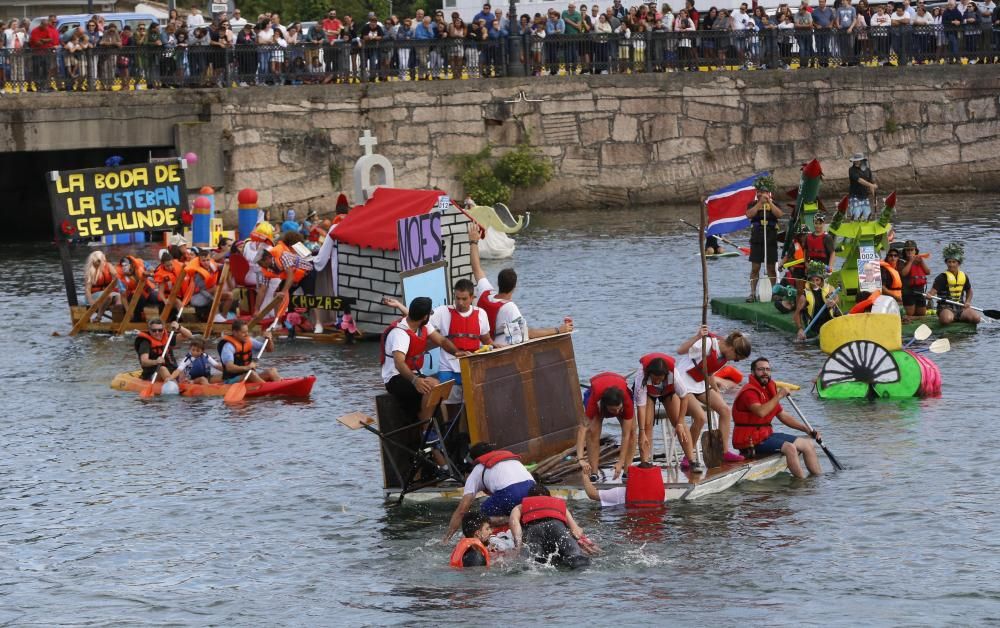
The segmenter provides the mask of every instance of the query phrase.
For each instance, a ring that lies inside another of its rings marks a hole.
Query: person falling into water
[[[941,295],[953,303],[938,300],[937,307],[938,321],[944,325],[949,325],[957,320],[977,325],[981,319],[979,313],[971,307],[973,296],[973,291],[970,277],[960,268],[964,258],[964,248],[962,244],[957,242],[952,242],[944,248],[943,255],[947,267],[946,271],[936,276],[928,296],[932,297]]]
[[[734,430],[733,435],[733,445],[747,458],[761,458],[779,452],[785,455],[789,471],[798,478],[807,477],[798,458],[801,454],[809,473],[819,475],[823,472],[816,453],[813,439],[821,440],[821,433],[811,431],[783,409],[779,402],[790,394],[786,388],[779,388],[771,377],[771,364],[766,358],[758,358],[751,363],[751,373],[748,382],[737,395],[733,407]],[[810,435],[811,437],[801,437],[774,431],[770,423],[777,417],[782,423],[791,428]]]

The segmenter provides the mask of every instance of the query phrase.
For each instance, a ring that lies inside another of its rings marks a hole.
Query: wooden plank
[[[471,442],[489,441],[521,455],[525,463],[537,462],[574,445],[580,419],[583,415],[582,397],[572,344],[571,334],[561,334],[474,355],[460,359],[464,384],[463,390]]]
[[[204,337],[207,340],[211,335],[215,317],[218,311],[219,302],[227,280],[229,275],[229,263],[227,259],[224,265],[217,284],[216,289],[205,326]]]
[[[376,423],[377,420],[361,412],[354,412],[337,418],[336,420],[350,429],[355,430],[364,428],[366,426]]]
[[[279,307],[285,296],[281,294],[277,294],[267,306],[259,311],[253,318],[251,318],[247,325],[247,329],[251,332],[255,325],[259,325],[267,313],[274,311]]]
[[[74,336],[87,328],[94,313],[99,310],[103,313],[103,307],[115,286],[116,282],[112,280],[100,294],[98,298],[74,324],[69,334],[70,336]]]
[[[446,399],[448,398],[454,385],[454,380],[451,380],[434,386],[423,402],[423,408],[425,409],[436,406]]]
[[[115,331],[115,335],[122,335],[130,323],[136,307],[142,295],[144,285],[140,284],[136,288],[132,298],[130,299],[122,321]]]
[[[181,278],[175,280],[168,297],[168,301],[162,313],[162,321],[171,321],[170,316],[172,312],[174,302],[179,292],[180,286],[183,282],[184,273],[182,267]]]

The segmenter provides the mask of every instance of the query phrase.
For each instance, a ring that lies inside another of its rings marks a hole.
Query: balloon
[[[163,383],[161,390],[161,395],[175,395],[179,394],[179,387],[176,381],[172,380]]]
[[[198,155],[193,152],[189,152],[184,155],[184,159],[188,162],[189,165],[195,165],[198,161]]]

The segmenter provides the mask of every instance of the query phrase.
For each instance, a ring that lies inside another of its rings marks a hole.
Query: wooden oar
[[[134,293],[131,299],[129,300],[125,314],[120,324],[115,331],[115,335],[122,335],[131,321],[133,315],[143,291],[144,285],[137,285]]]
[[[801,389],[801,386],[795,384],[774,380],[775,386],[781,388],[785,388],[791,391],[797,391]]]
[[[913,338],[908,341],[904,348],[904,349],[908,348],[916,342],[926,340],[932,333],[931,328],[925,324],[921,324],[914,332]]]
[[[230,386],[224,397],[224,403],[229,404],[239,403],[245,398],[246,392],[246,383],[250,376],[254,371],[252,369],[247,371],[243,379],[239,382]],[[287,308],[289,301],[289,297],[286,293],[283,298],[282,306],[276,314],[272,323],[269,327],[268,331],[273,330],[284,313]],[[265,337],[261,348],[256,357],[255,361],[259,360],[266,349],[269,339]]]
[[[274,308],[278,307],[279,303],[284,299],[283,295],[278,294],[263,308],[248,321],[247,326],[248,331],[252,331],[253,327],[261,322],[267,313],[271,312]]]
[[[179,293],[183,278],[183,270],[182,268],[181,276],[175,279],[170,291],[167,302],[161,316],[163,320],[168,320],[173,312],[174,301]]]
[[[809,431],[814,437],[836,470],[844,470],[844,468],[823,442],[821,438],[816,438],[816,432],[804,415],[792,397],[789,395],[786,397],[798,415]]]
[[[702,358],[701,363],[703,380],[705,388],[705,395],[704,409],[707,420],[707,430],[701,437],[702,450],[706,468],[715,468],[722,465],[725,449],[721,432],[717,423],[713,425],[713,414],[709,403],[710,399],[709,374],[707,370],[707,337],[703,336],[701,340]],[[705,227],[707,219],[704,198],[700,204],[700,213],[699,246],[701,253],[701,267],[703,294],[701,324],[706,326],[709,301],[707,260],[705,252]]]
[[[938,354],[947,352],[951,350],[949,338],[941,338],[931,343],[927,348],[919,349],[913,353],[923,353],[928,352]]]
[[[185,307],[192,297],[194,293],[194,282],[192,281],[186,292],[181,304],[177,311],[175,321],[179,323]],[[140,398],[151,398],[154,394],[154,385],[159,373],[159,368],[154,373],[148,385],[140,394]],[[170,351],[172,342],[175,334],[175,330],[171,330],[166,344],[164,350],[164,356]]]
[[[930,297],[939,301],[964,308],[967,307],[979,312],[992,319],[1000,320],[1000,310],[990,309],[981,309],[971,305],[967,306],[964,304],[935,295]]]
[[[210,309],[207,322],[203,332],[203,336],[206,340],[210,337],[214,323],[214,319],[218,311],[219,302],[229,274],[229,261],[226,260],[217,283],[216,291]]]
[[[115,282],[113,281],[106,286],[97,299],[86,311],[82,317],[78,319],[69,333],[70,336],[75,336],[89,325],[90,319],[96,311],[104,311],[103,307],[105,303],[110,296],[112,290],[115,286]]]
[[[744,247],[740,246],[728,239],[721,235],[714,236],[721,241],[733,247],[738,249],[742,254],[746,255],[750,255],[750,250],[748,247]],[[699,228],[683,219],[678,219],[683,223],[688,226],[694,229],[699,230]]]

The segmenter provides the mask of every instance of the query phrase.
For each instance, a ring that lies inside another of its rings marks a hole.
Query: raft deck
[[[717,298],[710,300],[712,311],[727,318],[750,322],[757,326],[763,326],[793,334],[798,333],[791,313],[782,315],[770,302],[759,302],[747,303],[743,297]],[[940,323],[935,315],[934,316],[914,317],[908,322],[902,324],[902,334],[904,338],[911,337],[918,326],[924,323],[930,327],[934,335],[938,336],[976,333],[976,326],[965,322],[955,323],[945,326]]]
[[[729,463],[702,473],[691,473],[676,466],[660,465],[666,491],[665,501],[692,500],[727,490],[739,483],[747,481],[761,481],[773,477],[787,469],[785,457],[780,453],[757,460]],[[451,483],[445,485],[424,488],[407,493],[403,499],[412,502],[425,502],[441,500],[459,501],[463,493],[463,486]],[[578,473],[565,477],[563,483],[546,485],[552,495],[568,500],[589,500]],[[399,500],[399,489],[385,489],[386,501]],[[621,487],[623,483],[605,484],[597,483],[598,490]]]

